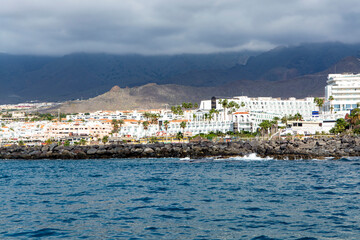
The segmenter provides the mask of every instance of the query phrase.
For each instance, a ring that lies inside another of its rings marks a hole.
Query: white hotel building
[[[360,74],[345,73],[343,74],[329,74],[328,77],[327,84],[328,84],[325,88],[325,99],[326,101],[324,107],[326,112],[331,112],[331,106],[334,114],[341,114],[343,115],[350,112],[350,110],[356,108],[358,103],[360,103]],[[334,100],[329,100],[330,96],[332,96]]]
[[[300,99],[292,98],[286,99],[267,97],[262,97],[252,98],[245,96],[241,96],[228,99],[228,101],[233,101],[244,107],[239,107],[247,112],[269,113],[282,116],[288,115],[294,115],[300,113],[305,120],[312,119],[312,111],[316,111],[319,109],[314,102],[314,97],[308,97],[304,99]],[[212,100],[206,100],[200,102],[200,109],[205,110],[210,110],[212,106]],[[220,99],[216,99],[216,109],[223,110],[222,106],[218,103]]]

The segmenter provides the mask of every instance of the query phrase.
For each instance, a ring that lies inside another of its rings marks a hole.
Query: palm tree
[[[209,114],[207,113],[205,113],[204,116],[204,121],[208,120],[208,118]]]
[[[221,99],[219,102],[219,104],[223,107],[224,115],[224,120],[225,122],[226,114],[225,116],[226,112],[226,108],[228,107],[228,100],[226,99]]]
[[[263,120],[259,125],[259,126],[264,134],[264,135],[268,133],[268,129],[271,128],[272,125],[270,121],[268,120]]]
[[[193,121],[195,121],[197,116],[196,115],[194,112],[193,117]]]
[[[172,106],[171,109],[172,113],[176,115],[183,115],[183,111],[182,106]]]
[[[328,99],[330,102],[330,110],[332,115],[332,112],[334,108],[332,104],[331,104],[334,99],[333,95],[332,97],[331,95]]]
[[[112,132],[115,133],[117,132],[119,127],[118,122],[116,119],[113,119],[111,123],[113,125],[113,129]]]
[[[218,110],[214,110],[214,112],[216,115],[216,119],[218,122],[219,118],[219,115],[220,111]]]
[[[294,116],[294,120],[297,120],[298,121],[303,119],[301,114],[300,113],[296,113]]]
[[[230,109],[228,113],[229,114],[231,114],[237,110],[235,109],[238,109],[240,107],[239,104],[235,103],[237,102],[231,101],[228,103],[228,108]]]
[[[188,107],[188,103],[184,102],[183,102],[181,106],[185,109],[189,108]]]
[[[167,120],[166,119],[163,123],[164,127],[166,131],[166,140],[167,142],[167,137],[168,133],[167,132],[169,124],[169,121]]]
[[[239,104],[233,101],[231,101],[228,103],[228,107],[230,108],[234,108],[235,110],[239,108],[240,107]]]
[[[323,98],[319,98],[315,97],[314,99],[314,103],[316,103],[316,106],[319,107],[319,112],[321,112],[321,109],[324,103],[324,99]]]
[[[183,134],[186,127],[187,123],[184,121],[183,120],[180,124],[180,126],[183,130]]]
[[[272,121],[271,122],[272,126],[271,127],[271,131],[270,129],[271,133],[274,126],[275,130],[275,134],[278,130],[278,121],[281,119],[278,117],[274,117]]]
[[[281,118],[281,121],[284,125],[285,123],[285,129],[287,126],[288,120],[289,120],[287,116],[285,114],[285,116]]]
[[[183,139],[184,135],[183,137],[183,133],[179,132],[178,132],[176,136],[177,139],[179,140]]]
[[[122,127],[122,126],[125,122],[123,119],[119,119],[121,120],[118,120],[119,128],[120,131]]]
[[[144,131],[145,129],[145,137],[148,137],[146,136],[147,134],[146,133],[149,126],[149,122],[148,121],[145,121],[142,123],[143,127]]]
[[[208,117],[209,123],[210,123],[212,119],[213,121],[214,116],[213,118],[213,114],[209,114]]]
[[[180,126],[183,130],[184,133],[184,129],[186,128],[187,123],[184,121],[183,120],[180,124]]]
[[[143,116],[148,122],[149,120],[150,119],[152,114],[149,112],[145,112],[144,111]]]
[[[214,119],[214,114],[218,112],[217,110],[213,109],[212,109],[209,111],[208,118],[210,124],[210,121]]]
[[[157,123],[159,118],[160,118],[160,114],[156,113],[152,114],[150,114],[151,123],[150,121],[151,124],[156,124]]]

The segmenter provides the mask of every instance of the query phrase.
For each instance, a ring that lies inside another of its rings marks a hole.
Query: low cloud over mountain
[[[276,0],[259,0],[253,1],[221,0],[194,1],[184,0],[121,0],[105,0],[101,1],[91,0],[65,0],[59,1],[39,0],[35,1],[21,0],[2,1],[0,11],[0,52],[5,52],[11,54],[50,54],[61,55],[77,52],[97,53],[101,52],[121,54],[132,53],[144,54],[207,53],[225,51],[260,50],[267,50],[280,45],[291,45],[307,42],[341,41],[347,43],[353,43],[358,41],[360,33],[359,25],[360,17],[360,2],[355,0],[344,0],[340,1],[326,0],[294,0],[290,1]]]

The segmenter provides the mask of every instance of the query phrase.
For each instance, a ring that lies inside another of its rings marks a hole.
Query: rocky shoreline
[[[165,144],[161,143],[147,144],[120,144],[104,145],[78,146],[69,146],[57,145],[56,143],[44,146],[27,147],[23,146],[13,146],[0,148],[0,159],[87,159],[120,158],[165,158],[169,157],[176,158],[187,158],[222,157],[243,156],[254,153],[261,157],[271,157],[275,159],[287,159],[291,160],[298,159],[314,159],[331,158],[338,159],[349,156],[360,156],[360,137],[344,136],[340,137],[324,138],[317,139],[309,138],[302,140],[297,139],[291,140],[274,140],[270,141],[254,140],[223,143],[204,142],[188,143],[179,143]]]

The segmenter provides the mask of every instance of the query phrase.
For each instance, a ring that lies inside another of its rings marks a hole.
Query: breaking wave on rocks
[[[263,158],[259,156],[255,153],[251,153],[251,154],[243,156],[244,157],[231,157],[227,159],[229,160],[246,161],[263,161],[274,160],[274,158],[268,156],[268,157]]]
[[[265,161],[274,160],[274,158],[270,157],[269,156],[264,158],[259,156],[255,153],[253,153],[243,156],[239,156],[224,158],[219,157],[217,158],[207,158],[195,159],[188,157],[184,158],[180,158],[180,161],[200,162],[204,162],[221,161]]]

